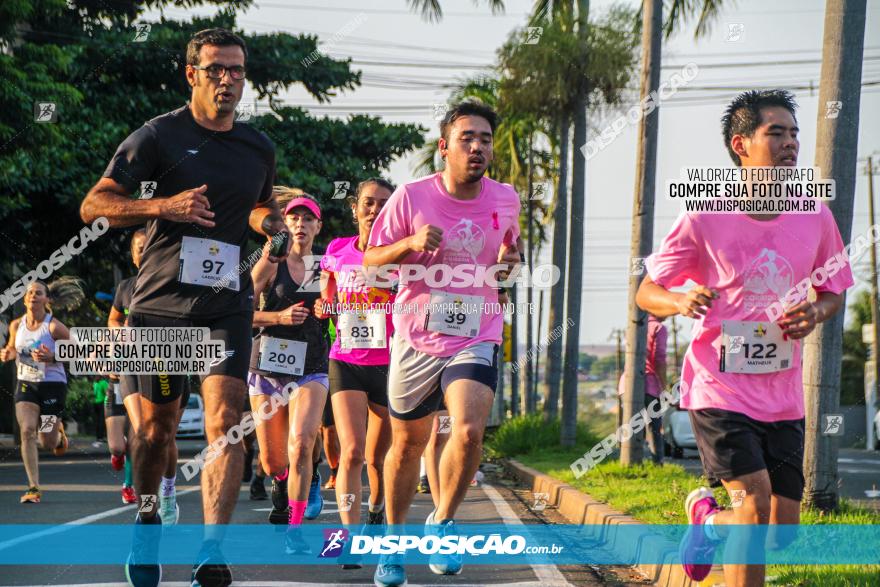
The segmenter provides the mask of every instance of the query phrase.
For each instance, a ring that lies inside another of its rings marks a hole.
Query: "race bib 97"
[[[298,376],[303,374],[307,346],[304,342],[264,336],[261,337],[258,368],[270,372]]]
[[[210,239],[204,239],[184,236],[181,245],[179,273],[178,279],[182,283],[205,286],[212,286],[217,285],[235,291],[239,291],[239,278],[237,269],[239,262],[239,246]]]
[[[722,337],[720,353],[720,371],[724,372],[750,374],[762,374],[782,371],[792,367],[793,344],[791,340],[784,340],[782,330],[778,325],[772,322],[730,321],[722,321]]]

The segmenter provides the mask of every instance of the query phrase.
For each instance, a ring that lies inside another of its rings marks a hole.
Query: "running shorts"
[[[104,404],[104,414],[105,418],[123,416],[127,415],[123,401],[121,390],[121,384],[118,382],[111,382],[110,388],[107,391],[107,395]]]
[[[313,382],[317,382],[326,389],[329,386],[327,373],[312,373],[298,377],[294,376],[285,376],[271,377],[262,375],[255,373],[249,373],[247,382],[248,384],[248,396],[255,396],[281,394],[286,387],[290,386],[291,392],[307,383]]]
[[[449,357],[437,357],[417,351],[396,331],[392,342],[388,384],[388,404],[391,415],[398,419],[415,420],[434,413],[440,408],[446,389],[451,382],[461,379],[471,380],[484,384],[494,392],[498,381],[497,353],[498,345],[488,342],[481,342],[466,348]]]
[[[388,403],[387,386],[389,365],[359,365],[330,358],[329,365],[329,387],[331,396],[339,391],[352,390],[364,392],[367,396],[368,401],[387,408]]]
[[[803,471],[804,443],[804,419],[769,422],[757,421],[743,414],[720,409],[709,408],[689,411],[690,418],[705,474],[713,487],[721,486],[721,482],[766,469],[770,478],[772,493],[798,501],[802,499],[805,483]]]
[[[138,381],[136,375],[120,375],[120,393],[123,400],[134,393],[138,393]]]
[[[252,313],[241,312],[214,318],[175,318],[132,312],[128,318],[128,325],[132,327],[209,327],[211,340],[224,340],[226,353],[232,353],[227,358],[211,368],[209,375],[201,376],[201,380],[210,375],[226,375],[246,381],[251,348]],[[184,395],[187,379],[187,375],[137,375],[138,389],[145,398],[154,403],[167,403],[176,400]]]
[[[65,404],[68,386],[66,382],[40,382],[18,381],[14,395],[14,402],[29,402],[39,406],[41,415],[53,415],[58,416],[63,413]]]

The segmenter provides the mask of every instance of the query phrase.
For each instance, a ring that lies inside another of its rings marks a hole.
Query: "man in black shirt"
[[[272,194],[275,172],[274,146],[268,138],[248,125],[234,122],[235,108],[243,92],[247,51],[243,39],[224,29],[208,29],[195,34],[187,46],[186,78],[192,88],[191,103],[148,122],[122,142],[102,177],[85,198],[80,211],[86,224],[103,215],[114,228],[146,223],[147,239],[128,322],[132,327],[209,327],[212,339],[224,339],[228,358],[212,368],[202,384],[208,444],[226,434],[241,418],[251,340],[253,289],[249,270],[244,265],[249,228],[270,237],[286,229]],[[172,439],[184,375],[138,376],[143,422],[133,444],[136,491],[142,497],[157,494],[167,444]],[[244,454],[240,447],[225,445],[221,455],[203,468],[202,495],[207,539],[193,571],[194,585],[230,585],[232,573],[219,551],[223,525],[228,523],[238,495]],[[135,547],[125,570],[130,583],[137,587],[158,585],[162,572],[154,558],[158,545],[146,528],[135,534]],[[136,524],[159,524],[155,511],[140,513]],[[131,193],[150,187],[152,198],[131,199]],[[279,262],[287,252],[270,260]]]

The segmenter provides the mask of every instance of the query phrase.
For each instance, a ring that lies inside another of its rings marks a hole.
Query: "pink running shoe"
[[[687,575],[694,581],[703,581],[711,572],[715,551],[719,543],[706,536],[703,526],[707,517],[721,510],[713,496],[712,491],[704,486],[692,491],[686,498],[685,508],[690,526],[680,545],[679,552],[682,564]]]

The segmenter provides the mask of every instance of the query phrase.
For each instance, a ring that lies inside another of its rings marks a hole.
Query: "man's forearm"
[[[161,213],[161,199],[138,200],[109,191],[101,190],[88,193],[81,206],[80,214],[83,221],[88,224],[101,217],[106,217],[112,229],[142,224],[150,220],[160,217]]]
[[[642,309],[660,318],[664,318],[678,314],[679,312],[676,302],[683,294],[671,292],[653,282],[643,281],[640,286],[636,298],[636,303]]]
[[[249,217],[249,225],[254,231],[269,237],[273,236],[284,228],[284,222],[276,201],[272,199],[263,206],[253,209]]]
[[[823,322],[834,316],[840,310],[842,303],[844,297],[840,294],[835,294],[828,292],[819,293],[816,301],[813,305],[817,311],[816,323]]]
[[[364,252],[363,265],[366,267],[376,267],[393,264],[397,264],[403,261],[412,251],[409,245],[410,239],[408,237],[389,245],[370,247]]]

